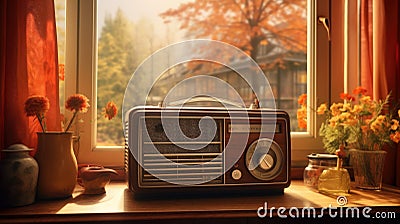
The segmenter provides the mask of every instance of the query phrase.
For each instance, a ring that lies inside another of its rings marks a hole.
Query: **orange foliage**
[[[209,38],[225,42],[233,45],[241,49],[255,59],[257,55],[259,46],[271,44],[282,46],[286,51],[306,52],[307,40],[306,13],[306,7],[307,1],[303,0],[288,0],[284,1],[272,0],[195,0],[195,1],[182,4],[177,9],[170,9],[160,15],[164,20],[165,24],[177,19],[180,23],[180,29],[186,30],[191,37],[196,38]]]

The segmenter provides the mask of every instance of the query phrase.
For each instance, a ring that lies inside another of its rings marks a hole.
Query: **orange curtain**
[[[361,0],[361,85],[372,91],[371,95],[375,99],[381,99],[391,92],[392,96],[392,107],[398,106],[400,102],[400,75],[399,70],[400,66],[399,61],[399,43],[400,37],[399,8],[400,6],[398,0]],[[384,176],[384,183],[400,185],[400,147],[398,145],[387,149],[388,153],[386,157]]]
[[[0,18],[0,41],[1,49],[0,72],[0,147],[3,149],[12,144],[19,143],[27,145],[28,147],[35,148],[37,143],[37,137],[36,132],[41,130],[37,121],[33,117],[27,118],[24,112],[24,103],[28,96],[35,95],[43,95],[48,97],[50,101],[50,109],[47,115],[47,124],[48,130],[55,131],[61,131],[59,102],[58,81],[58,69],[57,46],[54,4],[53,0],[26,0],[22,1],[8,0],[1,0]]]

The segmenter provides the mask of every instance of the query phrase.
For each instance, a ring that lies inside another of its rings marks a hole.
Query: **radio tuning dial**
[[[278,176],[281,172],[283,167],[284,161],[284,156],[279,144],[274,141],[266,138],[262,138],[255,141],[251,144],[247,150],[246,155],[246,165],[249,172],[256,178],[262,180],[271,180]]]

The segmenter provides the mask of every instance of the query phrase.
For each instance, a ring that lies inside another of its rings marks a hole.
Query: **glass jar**
[[[347,170],[343,168],[339,168],[335,167],[335,168],[324,169],[318,180],[318,191],[325,194],[329,194],[333,195],[342,196],[348,195],[350,191],[350,178],[349,174]]]
[[[326,154],[318,154],[314,153],[307,156],[308,160],[309,160],[308,165],[305,169],[303,175],[304,184],[307,186],[316,190],[318,190],[318,181],[319,177],[325,168],[326,169],[336,167],[337,161],[337,157],[336,155]]]

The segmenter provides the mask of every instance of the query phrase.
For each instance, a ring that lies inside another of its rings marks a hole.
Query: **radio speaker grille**
[[[184,144],[184,149],[174,143],[169,141],[164,132],[161,128],[162,124],[160,118],[147,118],[144,123],[144,118],[142,121],[146,126],[150,139],[143,137],[143,142],[141,152],[143,166],[139,174],[142,186],[149,186],[172,185],[169,183],[189,184],[193,182],[216,183],[223,183],[224,165],[222,154],[223,143],[221,140],[223,120],[219,119],[216,120],[217,128],[217,132],[212,141],[206,144],[200,138],[200,141],[181,141],[180,144]],[[199,135],[198,125],[199,119],[180,119],[181,130],[187,136],[192,138]],[[165,120],[164,127],[169,128],[169,120]],[[204,145],[200,150],[198,145]]]
[[[144,185],[149,184],[154,185],[155,183],[163,185],[167,184],[167,182],[178,182],[183,184],[186,182],[198,181],[222,183],[223,167],[223,161],[221,157],[218,157],[219,153],[184,153],[154,154],[149,154],[145,153],[143,156],[143,167],[145,171],[142,174],[142,184]]]

